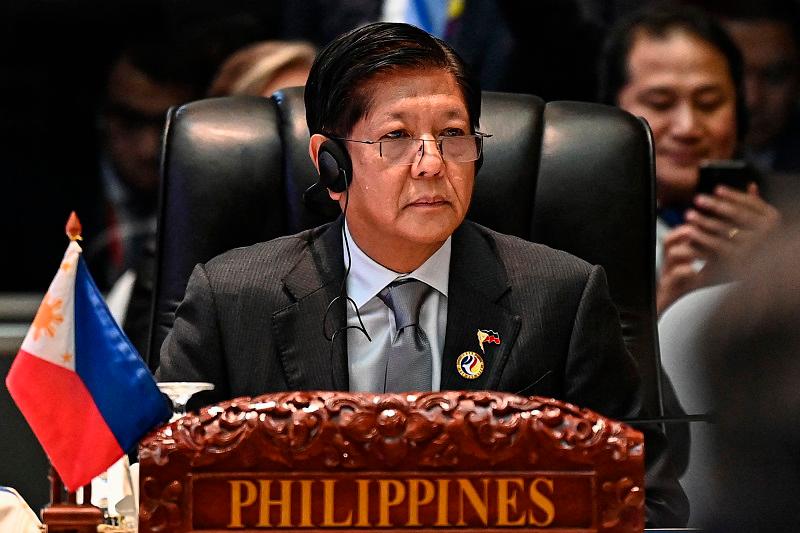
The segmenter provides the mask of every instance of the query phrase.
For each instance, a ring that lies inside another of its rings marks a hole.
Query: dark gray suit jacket
[[[625,349],[617,313],[608,292],[604,271],[565,253],[495,232],[466,220],[453,235],[448,301],[448,317],[442,363],[441,390],[485,389],[558,398],[620,420],[642,416],[640,381],[634,360]],[[199,396],[193,407],[235,397],[287,390],[348,390],[346,335],[339,335],[332,344],[323,335],[323,315],[341,289],[344,271],[340,222],[245,248],[234,249],[194,269],[172,330],[163,344],[158,378],[162,381],[209,381],[216,385],[214,392]],[[661,526],[685,524],[689,509],[667,458],[663,436],[656,428],[642,428],[646,434],[648,523]],[[463,351],[479,351],[477,333],[480,328],[497,331],[502,343],[486,345],[484,374],[473,380],[463,379],[456,370],[456,359]],[[328,314],[328,332],[346,323],[344,300],[339,299]]]

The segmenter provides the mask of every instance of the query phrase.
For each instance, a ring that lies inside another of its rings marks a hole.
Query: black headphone
[[[352,162],[346,149],[343,142],[336,139],[329,138],[322,143],[319,149],[318,157],[319,175],[319,183],[324,187],[334,192],[344,192],[352,182]]]
[[[352,163],[348,153],[341,140],[328,138],[321,145],[319,149],[318,159],[319,171],[319,183],[324,187],[334,192],[344,192],[352,182]],[[481,151],[481,155],[475,162],[475,174],[477,174],[481,167],[483,162],[483,151]]]

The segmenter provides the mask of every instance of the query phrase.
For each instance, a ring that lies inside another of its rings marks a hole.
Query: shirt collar
[[[350,273],[347,278],[347,293],[359,309],[376,295],[392,281],[402,278],[413,278],[423,282],[434,288],[444,296],[448,295],[449,270],[451,253],[452,237],[449,237],[439,249],[419,267],[412,272],[407,274],[395,272],[377,263],[358,247],[353,238],[345,220],[344,229],[347,241],[343,243],[344,262],[347,266],[347,243],[349,244],[351,263]]]

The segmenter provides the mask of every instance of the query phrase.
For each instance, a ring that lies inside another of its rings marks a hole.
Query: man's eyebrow
[[[693,92],[696,94],[719,93],[724,93],[723,87],[717,84],[707,84],[696,88]]]
[[[670,95],[674,93],[674,90],[668,87],[664,86],[656,86],[647,88],[638,94],[641,96],[653,96]]]
[[[467,117],[462,110],[454,108],[443,112],[444,118],[449,119],[455,118],[456,119],[466,119]],[[397,111],[395,112],[388,112],[382,117],[386,119],[399,120],[403,120],[410,112]]]

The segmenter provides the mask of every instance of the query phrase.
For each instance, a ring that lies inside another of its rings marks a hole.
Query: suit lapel
[[[441,390],[462,390],[495,389],[518,334],[521,322],[520,317],[511,313],[496,303],[510,288],[506,273],[489,238],[481,234],[474,225],[465,221],[453,235],[449,285],[447,326],[442,361]],[[464,378],[458,373],[457,362],[460,355],[468,350],[479,354],[484,360],[484,371],[475,379]],[[480,329],[496,331],[500,339],[500,344],[484,343],[484,352],[480,347],[477,334]]]
[[[327,340],[323,331],[323,319],[329,306],[339,293],[344,273],[344,267],[342,258],[341,219],[324,228],[310,232],[307,246],[296,265],[283,281],[286,289],[296,301],[273,314],[273,325],[276,342],[290,390],[348,390],[349,386],[345,329],[338,333],[333,342]],[[330,334],[347,323],[345,302],[339,298],[328,311],[326,331]]]

